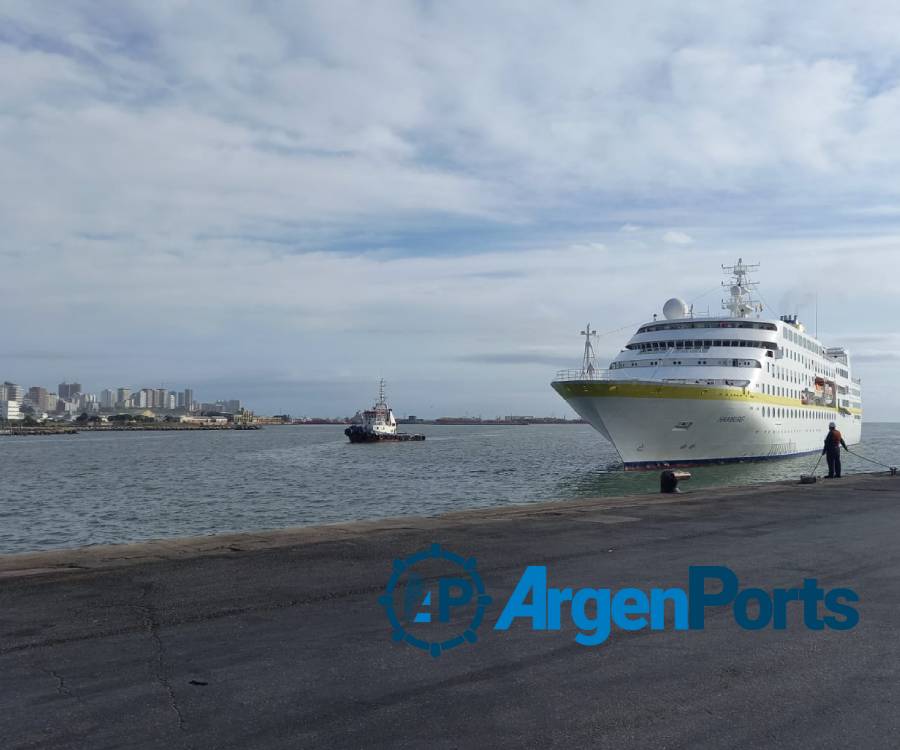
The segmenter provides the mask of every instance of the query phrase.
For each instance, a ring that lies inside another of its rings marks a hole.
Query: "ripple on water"
[[[411,514],[428,515],[464,508],[570,498],[653,492],[658,489],[658,473],[623,473],[612,448],[588,426],[483,427],[426,425],[416,429],[429,435],[425,442],[349,445],[338,426],[269,427],[257,432],[196,432],[90,434],[30,439],[0,438],[0,553],[280,527]],[[795,478],[811,469],[815,456],[761,463],[695,468],[690,487],[759,482]],[[874,424],[864,426],[864,440],[857,451],[895,465],[900,455],[900,425]],[[846,472],[869,470],[869,466],[851,456],[845,460]]]

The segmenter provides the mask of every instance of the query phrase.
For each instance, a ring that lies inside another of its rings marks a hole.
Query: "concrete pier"
[[[632,748],[840,747],[895,748],[900,734],[900,482],[897,477],[863,475],[809,485],[781,484],[630,498],[607,498],[463,512],[438,518],[417,518],[0,557],[0,748],[494,748],[551,747]],[[504,632],[491,630],[501,607],[528,564],[546,564],[554,581],[572,587],[686,586],[689,565],[720,564],[734,569],[744,586],[789,588],[815,577],[826,587],[850,587],[860,595],[860,622],[853,630],[811,631],[794,615],[786,630],[741,631],[725,607],[716,609],[703,631],[617,631],[597,648],[577,645],[571,623],[556,632],[535,632],[520,624]],[[494,597],[476,642],[435,658],[406,644],[393,642],[380,597],[395,560],[435,542],[476,560],[487,590]]]

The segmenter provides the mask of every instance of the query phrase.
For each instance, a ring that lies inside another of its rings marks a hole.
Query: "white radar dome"
[[[688,313],[688,305],[682,300],[678,298],[671,298],[664,304],[663,311],[664,317],[668,320],[673,320],[687,317]]]

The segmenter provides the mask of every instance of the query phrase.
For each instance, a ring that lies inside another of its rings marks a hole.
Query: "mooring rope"
[[[820,453],[816,462],[815,465],[810,473],[814,475],[821,461],[822,455],[825,455]]]
[[[859,458],[874,464],[886,468],[890,470],[895,470],[895,467],[893,467],[875,460],[868,458],[857,453],[849,449],[845,449],[850,453],[855,456]]]

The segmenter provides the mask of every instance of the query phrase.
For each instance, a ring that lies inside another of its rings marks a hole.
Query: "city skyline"
[[[172,390],[167,387],[150,387],[134,388],[127,386],[107,387],[98,391],[84,388],[79,382],[60,382],[55,392],[41,385],[24,386],[7,379],[0,384],[0,402],[13,401],[30,411],[37,410],[50,414],[72,415],[80,411],[91,413],[108,412],[116,410],[141,410],[145,409],[170,412],[217,411],[236,413],[244,408],[240,399],[229,398],[212,401],[198,401],[194,399],[194,388]]]

